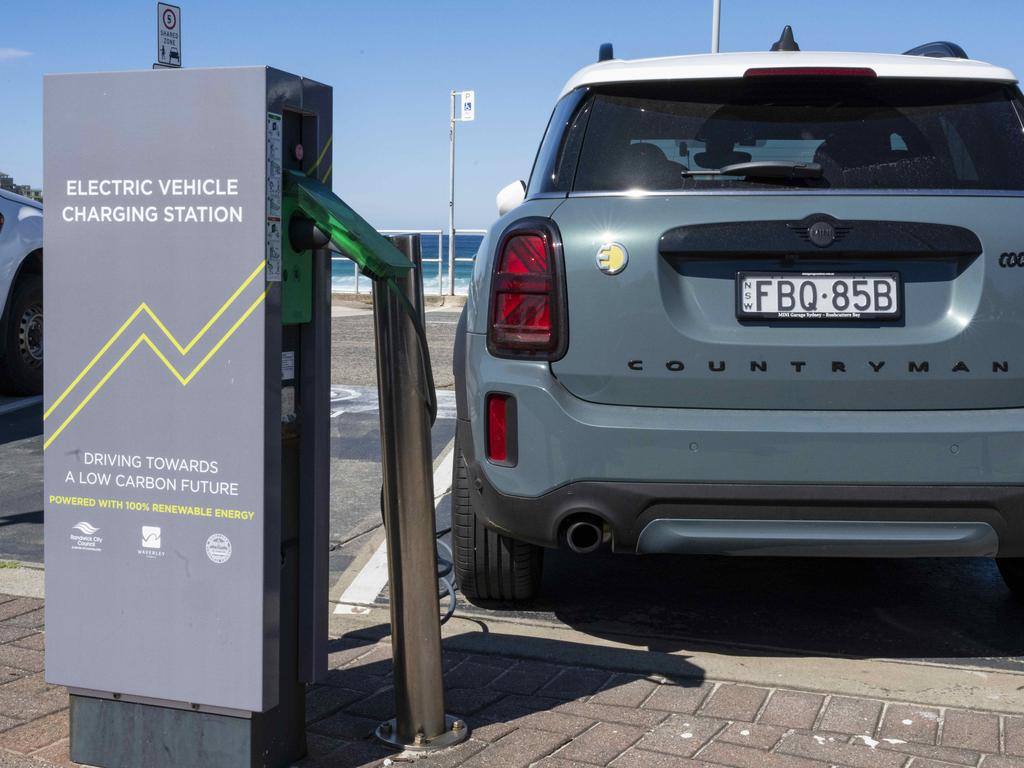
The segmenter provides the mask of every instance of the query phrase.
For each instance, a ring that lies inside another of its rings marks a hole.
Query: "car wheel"
[[[1019,600],[1024,601],[1024,558],[1001,558],[997,560],[998,567],[1004,581],[1014,595]]]
[[[43,297],[42,278],[36,274],[20,278],[12,294],[6,333],[6,352],[0,360],[0,389],[11,395],[37,395],[42,393],[43,383]]]
[[[455,458],[453,470],[452,505],[453,538],[456,580],[463,595],[471,600],[526,601],[536,596],[539,590],[543,563],[543,548],[520,541],[487,529],[473,511],[472,494],[465,458],[456,437],[454,450]]]

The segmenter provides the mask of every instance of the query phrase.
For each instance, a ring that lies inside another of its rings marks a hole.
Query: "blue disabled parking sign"
[[[475,118],[475,91],[464,91],[460,93],[461,104],[460,117],[461,121],[473,121]]]

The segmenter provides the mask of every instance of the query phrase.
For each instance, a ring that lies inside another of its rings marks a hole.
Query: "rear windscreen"
[[[815,79],[783,77],[631,84],[599,87],[579,109],[588,119],[568,121],[557,166],[550,177],[561,182],[558,188],[576,191],[607,192],[796,187],[834,189],[1024,190],[1024,131],[1015,101],[1017,89],[1001,84],[970,82],[860,78]],[[795,163],[819,165],[801,178],[787,175],[786,165]],[[762,163],[762,168],[744,173],[743,163]],[[732,165],[726,174],[715,173]]]

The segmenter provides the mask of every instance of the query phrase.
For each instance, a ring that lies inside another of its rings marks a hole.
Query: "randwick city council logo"
[[[622,244],[615,242],[609,242],[601,245],[597,252],[596,257],[597,266],[602,273],[611,276],[621,273],[626,267],[628,263],[628,253],[626,249]]]
[[[208,558],[215,564],[222,564],[226,562],[230,559],[232,552],[232,546],[228,537],[220,533],[214,533],[206,539],[205,550]]]
[[[71,549],[82,551],[92,551],[97,552],[102,551],[102,546],[103,538],[96,535],[100,529],[85,521],[81,521],[71,527],[73,532],[70,535]]]
[[[151,559],[156,558],[164,557],[165,553],[162,549],[161,532],[161,528],[156,526],[141,526],[141,549],[138,550],[138,554]]]

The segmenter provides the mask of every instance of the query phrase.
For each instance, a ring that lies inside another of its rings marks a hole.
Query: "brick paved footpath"
[[[418,761],[421,768],[523,768],[534,765],[549,768],[612,766],[616,768],[661,768],[716,765],[742,768],[810,768],[833,765],[854,768],[931,768],[977,766],[984,768],[1024,768],[1024,717],[706,681],[699,683],[503,657],[449,652],[445,658],[448,710],[464,717],[473,729],[469,742]],[[68,715],[66,690],[43,682],[43,601],[0,595],[0,768],[38,768],[43,765],[74,765],[68,758]],[[379,747],[369,736],[379,721],[392,715],[390,646],[386,643],[346,638],[332,641],[328,681],[308,691],[309,755],[299,766],[400,766],[409,759]]]

